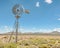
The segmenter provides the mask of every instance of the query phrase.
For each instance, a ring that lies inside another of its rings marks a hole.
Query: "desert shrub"
[[[9,44],[5,44],[4,48],[17,48],[17,45],[14,43],[7,43]]]
[[[51,47],[47,44],[42,44],[38,45],[38,48],[49,48]]]
[[[24,40],[19,43],[21,45],[28,46],[32,44],[33,43],[29,40]]]
[[[29,46],[26,46],[21,45],[17,46],[17,48],[29,48]]]
[[[0,48],[4,48],[4,45],[0,45]]]
[[[0,48],[4,48],[4,42],[3,44],[0,40]]]

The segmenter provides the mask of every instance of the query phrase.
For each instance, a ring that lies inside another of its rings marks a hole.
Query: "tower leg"
[[[18,27],[19,23],[18,20],[20,16],[17,15],[16,18],[16,44],[18,40]]]

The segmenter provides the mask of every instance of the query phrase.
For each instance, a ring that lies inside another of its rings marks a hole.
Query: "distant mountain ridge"
[[[54,31],[50,33],[54,34],[60,34],[60,32],[56,31]]]
[[[55,31],[48,33],[39,32],[31,33],[33,32],[24,33],[18,32],[18,35],[27,35],[25,34],[30,35],[30,34],[33,35],[60,35],[60,32],[56,31]],[[9,33],[4,33],[4,35],[11,35],[11,34],[15,35],[17,33],[13,32],[7,32]]]

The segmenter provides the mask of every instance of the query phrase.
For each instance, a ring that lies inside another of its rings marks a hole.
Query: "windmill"
[[[12,11],[15,16],[16,20],[15,27],[15,34],[16,32],[15,36],[16,36],[15,41],[17,44],[18,35],[18,31],[19,23],[19,19],[23,13],[25,13],[29,14],[29,10],[24,9],[22,5],[20,4],[15,4],[17,5],[13,6]],[[11,38],[11,37],[10,36],[10,38]]]

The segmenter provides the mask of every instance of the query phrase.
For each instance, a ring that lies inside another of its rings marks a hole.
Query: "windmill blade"
[[[25,11],[24,12],[28,14],[30,13],[30,11],[25,9]]]

